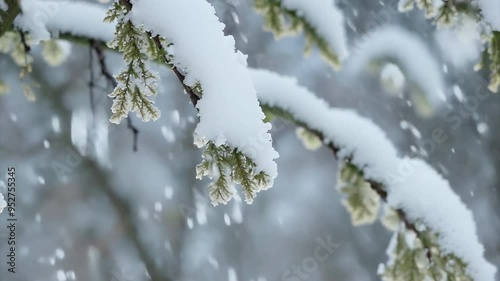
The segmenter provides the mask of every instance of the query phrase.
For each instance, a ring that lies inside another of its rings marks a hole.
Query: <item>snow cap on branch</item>
[[[259,105],[256,95],[256,91],[246,66],[239,61],[241,55],[235,52],[235,42],[232,36],[224,36],[223,30],[225,26],[216,18],[214,8],[204,0],[142,0],[133,2],[131,18],[136,25],[143,25],[146,30],[165,38],[172,43],[175,49],[173,64],[187,75],[183,83],[193,88],[198,82],[202,89],[202,96],[197,105],[199,112],[200,121],[195,131],[195,143],[202,146],[211,141],[217,146],[227,145],[240,151],[251,159],[256,165],[252,172],[256,173],[263,172],[267,175],[269,180],[264,188],[272,186],[272,181],[277,175],[277,168],[274,159],[278,157],[278,153],[274,150],[269,132],[271,125],[262,121],[265,117]]]
[[[297,11],[298,14],[306,19],[316,30],[320,35],[326,39],[328,43],[334,50],[339,57],[341,61],[348,56],[347,41],[345,32],[344,17],[342,13],[332,0],[310,0],[306,1],[300,0],[284,0],[283,4],[286,8]]]
[[[98,5],[85,2],[67,1],[59,1],[21,0],[21,5],[22,13],[16,18],[15,23],[19,28],[29,32],[34,44],[38,43],[41,40],[45,40],[49,39],[51,34],[68,33],[73,35],[92,38],[96,40],[109,41],[113,38],[114,26],[102,23],[106,13],[106,8]]]

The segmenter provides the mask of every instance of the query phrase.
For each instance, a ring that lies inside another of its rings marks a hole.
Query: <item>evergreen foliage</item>
[[[484,65],[489,65],[490,75],[490,83],[488,87],[489,90],[496,93],[500,85],[500,31],[493,31],[487,41],[485,49],[483,51],[481,60],[475,67],[476,71],[482,69]]]
[[[160,112],[149,97],[157,95],[158,74],[149,68],[147,61],[153,58],[150,54],[154,55],[158,55],[160,51],[156,50],[157,47],[142,27],[135,26],[131,21],[126,18],[128,11],[126,7],[120,2],[115,2],[108,12],[105,22],[110,22],[117,21],[115,34],[115,38],[108,44],[110,48],[116,49],[123,54],[123,58],[127,65],[115,78],[118,84],[109,96],[114,99],[113,104],[111,109],[113,114],[110,119],[111,122],[119,124],[122,118],[128,116],[129,112],[136,112],[137,116],[144,121],[157,120],[160,116]]]
[[[323,56],[335,69],[339,69],[341,65],[341,61],[339,57],[328,43],[328,42],[324,37],[319,34],[317,30],[305,17],[301,16],[299,12],[295,10],[288,9],[282,4],[282,0],[255,0],[255,9],[264,16],[264,26],[266,30],[273,32],[276,38],[292,35],[294,35],[302,31],[304,34],[306,40],[305,49],[305,54],[308,54],[314,46],[318,48]]]
[[[457,24],[457,21],[466,15],[475,18],[480,17],[479,11],[467,1],[445,1],[437,9],[434,0],[401,0],[399,7],[400,12],[412,10],[415,5],[420,9],[425,11],[426,18],[431,19],[439,26]],[[483,66],[488,66],[491,73],[490,76],[490,83],[488,87],[490,91],[497,93],[500,85],[500,31],[489,28],[485,22],[482,31],[483,35],[486,39],[484,43],[485,47],[482,56],[481,61],[475,66],[475,70],[483,69]]]
[[[261,190],[267,189],[269,182],[269,177],[263,171],[256,171],[256,165],[251,158],[245,155],[237,149],[226,145],[217,146],[213,142],[209,142],[202,156],[204,160],[196,167],[196,178],[201,179],[207,175],[213,182],[208,186],[209,194],[212,204],[216,206],[220,203],[225,204],[231,200],[233,196],[232,187],[235,183],[242,186],[246,203],[252,203],[257,193]]]
[[[338,177],[337,189],[347,197],[342,202],[342,203],[350,213],[353,225],[372,224],[377,218],[380,205],[380,196],[371,188],[369,183],[365,181],[361,172],[353,165],[349,163],[345,163],[341,168]]]

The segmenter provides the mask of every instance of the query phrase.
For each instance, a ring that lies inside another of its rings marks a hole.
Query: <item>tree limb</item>
[[[319,131],[311,128],[305,123],[296,119],[290,114],[290,115],[283,118],[283,116],[278,116],[293,123],[295,125],[306,129],[316,136],[332,151],[335,158],[339,161],[338,153],[340,149],[332,142],[326,140],[324,135]],[[432,261],[431,245],[428,245],[426,239],[422,239],[422,233],[417,229],[416,224],[411,222],[403,209],[397,209],[396,212],[399,218],[403,223],[407,229],[415,233],[415,234],[421,241],[426,251],[427,257],[431,263]],[[365,178],[365,180],[369,185],[380,197],[386,204],[388,195],[385,189],[383,184],[379,182]],[[277,107],[271,107],[262,103],[261,107],[271,109]],[[280,108],[278,108],[277,112],[283,112],[288,113],[287,111]],[[348,161],[351,159],[347,159]]]

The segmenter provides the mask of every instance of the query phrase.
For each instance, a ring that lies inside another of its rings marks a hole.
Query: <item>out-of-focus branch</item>
[[[0,37],[2,37],[5,32],[10,29],[13,24],[14,21],[17,16],[17,15],[21,13],[21,9],[19,4],[19,0],[4,0],[8,7],[7,10],[0,10]]]
[[[124,233],[131,242],[137,252],[139,259],[143,262],[148,273],[152,281],[172,281],[162,269],[156,265],[154,258],[150,253],[146,245],[139,236],[140,229],[137,224],[137,220],[132,208],[132,203],[117,192],[112,186],[110,178],[105,170],[93,159],[86,157],[82,157],[82,161],[78,169],[88,169],[92,176],[99,184],[93,184],[89,186],[91,187],[107,196],[110,201],[112,208],[115,210],[120,222],[124,227]],[[42,96],[50,100],[52,104],[52,108],[56,109],[59,116],[66,120],[72,114],[67,108],[60,97],[52,92],[48,94]],[[60,143],[61,146],[67,147],[72,151],[78,151],[73,145],[69,135],[64,133],[59,135],[58,139],[53,141]],[[62,86],[58,92],[63,92],[71,86],[72,81],[68,80],[66,84]],[[44,79],[40,71],[33,72],[38,81]],[[48,83],[42,83],[44,86]]]
[[[89,75],[90,73],[89,90],[90,106],[92,114],[93,123],[95,126],[95,102],[94,93],[95,81],[93,68],[93,60],[94,62],[93,55],[93,51],[94,47],[93,40],[91,40],[89,48]]]
[[[116,210],[125,231],[131,240],[135,247],[141,260],[143,261],[147,271],[152,281],[172,281],[167,277],[166,277],[156,265],[154,259],[150,254],[140,237],[136,219],[131,208],[132,203],[130,203],[113,189],[106,175],[96,162],[87,158],[83,162],[99,180],[102,184],[94,186],[97,188],[107,196],[115,210]]]

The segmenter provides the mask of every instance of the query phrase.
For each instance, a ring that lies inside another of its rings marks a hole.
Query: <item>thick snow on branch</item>
[[[146,30],[151,30],[153,34],[157,34],[166,38],[174,44],[173,56],[175,65],[186,72],[185,84],[192,86],[199,82],[202,86],[203,94],[201,100],[196,104],[199,111],[200,121],[195,131],[195,143],[204,144],[208,140],[212,141],[217,145],[225,144],[238,149],[255,161],[257,172],[263,171],[273,179],[277,176],[277,169],[274,159],[279,156],[272,146],[272,141],[269,132],[271,125],[263,122],[265,116],[260,107],[256,95],[256,91],[246,66],[239,61],[239,57],[235,50],[235,43],[234,38],[223,34],[224,25],[218,21],[213,7],[204,0],[142,0],[133,2],[132,19],[136,25],[143,24]]]
[[[425,94],[431,106],[437,107],[444,104],[445,96],[444,92],[445,88],[443,79],[441,69],[429,50],[421,40],[407,31],[399,27],[393,26],[385,26],[363,37],[362,41],[357,43],[350,60],[346,64],[347,70],[352,73],[357,73],[365,69],[370,62],[383,59],[390,60],[399,65],[403,72],[409,80],[413,81]]]
[[[478,4],[482,14],[486,22],[487,22],[491,25],[494,30],[500,31],[500,1],[498,0],[478,0]]]
[[[484,249],[478,240],[475,223],[472,214],[450,187],[448,182],[425,162],[421,160],[398,156],[397,150],[379,127],[371,121],[350,110],[330,108],[324,100],[318,98],[305,88],[298,85],[295,79],[281,76],[264,70],[251,70],[255,86],[261,103],[269,106],[278,107],[290,113],[298,120],[307,124],[309,128],[323,133],[327,142],[333,142],[340,150],[338,156],[343,157],[350,157],[353,164],[362,169],[365,177],[384,184],[388,195],[388,204],[395,209],[403,209],[412,222],[421,222],[438,234],[438,241],[444,253],[453,253],[467,264],[468,273],[477,281],[493,281],[496,269],[483,258]]]
[[[19,28],[29,32],[34,43],[38,43],[41,40],[49,39],[51,34],[68,33],[77,36],[87,37],[104,41],[110,41],[114,36],[114,26],[110,24],[104,24],[103,20],[106,14],[106,8],[102,6],[85,2],[77,1],[51,1],[29,0],[22,0],[21,5],[22,13],[16,18],[15,23]]]
[[[310,0],[306,1],[300,0],[283,0],[283,6],[291,10],[295,10],[298,14],[300,16],[304,17],[316,30],[321,36],[325,38],[339,57],[341,61],[348,56],[347,41],[345,31],[344,19],[343,15],[336,5],[331,0]]]

